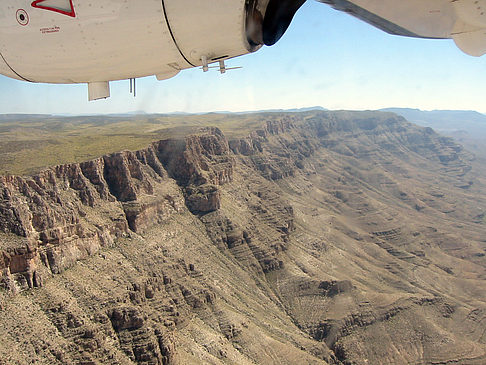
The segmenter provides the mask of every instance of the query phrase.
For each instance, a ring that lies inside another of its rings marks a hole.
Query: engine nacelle
[[[105,82],[110,81],[156,75],[159,80],[173,76],[183,69],[200,66],[205,62],[211,63],[255,51],[265,44],[274,44],[286,29],[295,12],[305,0],[132,0],[14,0],[0,2],[0,73],[10,77],[32,82],[53,83],[87,83],[93,87],[90,98],[107,97]]]
[[[46,0],[42,2],[22,1],[1,2],[0,9],[0,52],[11,69],[22,78],[28,81],[52,83],[75,83],[109,81],[171,72],[176,68],[182,69],[190,66],[182,57],[171,37],[160,0],[115,1],[103,0],[92,1],[72,0]]]

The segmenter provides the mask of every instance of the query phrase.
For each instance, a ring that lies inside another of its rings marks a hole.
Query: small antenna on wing
[[[202,68],[203,72],[208,72],[209,70],[208,61],[206,56],[202,56],[201,59],[202,64]]]
[[[202,68],[203,72],[208,72],[210,68],[211,69],[215,69],[222,74],[226,73],[226,71],[238,69],[243,68],[241,67],[226,67],[225,62],[225,60],[219,60],[219,65],[217,66],[209,66],[209,62],[208,61],[207,56],[202,56],[201,59],[202,65],[201,70]]]
[[[136,97],[136,78],[131,78],[129,79],[130,83],[130,93],[133,94],[134,97]]]
[[[238,69],[240,69],[243,67],[233,67],[227,68],[224,60],[220,60],[219,63],[219,67],[218,71],[222,74],[226,73],[226,71]]]

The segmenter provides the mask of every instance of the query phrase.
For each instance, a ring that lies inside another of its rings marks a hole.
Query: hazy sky
[[[277,45],[264,48],[258,52],[228,61],[228,66],[243,66],[243,69],[235,70],[222,75],[215,71],[205,73],[197,69],[183,71],[173,79],[159,82],[153,76],[137,80],[137,97],[130,96],[128,81],[112,82],[110,99],[88,103],[86,85],[45,85],[24,83],[0,76],[0,113],[45,113],[60,114],[117,113],[142,110],[148,112],[176,112],[237,111],[318,106],[330,109],[376,109],[386,107],[408,107],[424,109],[460,109],[475,110],[486,113],[486,56],[476,58],[463,54],[451,40],[421,40],[388,35],[350,16],[334,10],[329,6],[309,0],[299,12],[289,30]]]

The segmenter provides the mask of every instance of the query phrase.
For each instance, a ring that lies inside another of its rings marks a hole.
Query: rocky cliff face
[[[2,200],[0,207],[0,228],[3,232],[26,238],[18,247],[5,247],[2,253],[3,260],[1,281],[15,291],[16,286],[33,288],[39,286],[42,280],[37,268],[41,263],[53,273],[60,273],[80,259],[84,259],[98,252],[100,248],[112,245],[117,238],[130,236],[131,232],[142,233],[146,229],[180,211],[185,202],[191,211],[207,213],[218,209],[220,202],[217,186],[232,180],[232,162],[226,141],[219,130],[210,128],[188,137],[185,141],[160,141],[143,150],[135,152],[125,151],[80,164],[58,166],[31,177],[0,177]],[[180,193],[180,186],[184,189],[185,201]],[[174,177],[179,185],[168,177]]]
[[[210,126],[186,137],[159,141],[140,151],[115,153],[88,162],[52,167],[32,177],[0,177],[0,311],[6,315],[0,321],[7,334],[0,348],[0,357],[8,363],[153,364],[247,363],[372,364],[407,363],[483,363],[486,352],[481,324],[486,317],[484,242],[484,177],[474,169],[473,157],[460,147],[429,129],[416,127],[389,113],[316,113],[268,115],[268,121],[244,138],[228,141],[220,130]]]

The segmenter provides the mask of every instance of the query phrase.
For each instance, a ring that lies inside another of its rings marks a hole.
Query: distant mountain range
[[[290,109],[275,109],[263,110],[251,111],[236,113],[239,114],[257,113],[272,112],[293,112],[291,113],[298,112],[319,111],[324,111],[329,110],[320,106],[315,106],[311,107],[296,108]]]
[[[22,114],[18,113],[20,114],[0,114],[0,122],[11,121],[26,119],[32,120],[33,119],[40,119],[45,118],[51,116],[50,114]]]
[[[409,121],[418,125],[432,128],[440,133],[453,138],[479,157],[486,158],[486,145],[485,141],[486,135],[486,115],[475,111],[440,110],[428,111],[423,111],[418,109],[400,108],[388,108],[380,110],[394,113],[402,116]]]
[[[402,116],[410,121],[423,126],[431,127],[439,131],[445,132],[464,131],[475,134],[478,133],[486,135],[486,115],[475,111],[442,110],[424,111],[418,109],[400,108],[388,108],[380,110],[382,111],[392,112]]]
[[[442,110],[424,111],[419,109],[407,108],[393,108],[382,108],[378,111],[392,112],[402,116],[408,120],[417,124],[425,126],[429,126],[438,130],[468,130],[474,127],[479,127],[482,131],[486,125],[486,115],[476,111],[462,110]],[[73,114],[0,114],[0,120],[14,120],[20,117],[29,118],[44,118],[50,116],[76,117],[81,116],[99,116],[103,115],[113,117],[127,117],[139,115],[184,115],[219,114],[241,114],[264,113],[289,113],[315,111],[323,111],[330,110],[320,106],[313,106],[311,107],[285,109],[267,109],[237,112],[226,111],[206,112],[198,112],[194,113],[184,112],[154,113],[148,113],[142,110],[127,112],[104,114],[85,114],[87,115]]]
[[[309,107],[286,109],[269,109],[246,111],[239,112],[225,111],[205,112],[195,113],[179,112],[163,113],[169,115],[196,115],[217,114],[230,114],[243,115],[247,114],[270,113],[293,113],[297,112],[320,111],[324,111],[329,110],[320,106],[312,106],[314,107]]]
[[[484,141],[486,137],[486,115],[476,111],[460,110],[442,110],[424,111],[419,109],[405,108],[384,108],[379,111],[392,112],[403,117],[409,121],[421,126],[430,127],[444,135],[452,137],[472,151],[486,158],[486,145]],[[242,112],[219,111],[211,113],[194,113],[178,112],[158,114],[149,114],[142,110],[115,114],[85,115],[86,116],[74,115],[64,115],[61,117],[98,117],[113,118],[158,115],[172,116],[222,114],[242,115],[247,114],[272,113],[290,113],[316,111],[324,111],[329,110],[319,106],[288,109],[280,109],[258,110]],[[18,120],[33,120],[58,116],[46,114],[0,114],[0,123]]]

